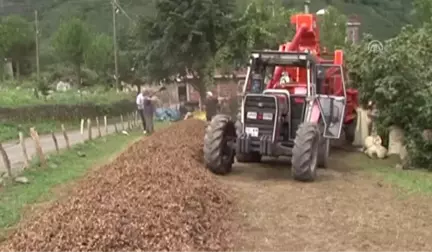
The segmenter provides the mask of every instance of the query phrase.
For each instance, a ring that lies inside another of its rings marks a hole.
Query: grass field
[[[398,162],[398,157],[390,157],[384,160],[370,159],[364,155],[360,153],[350,153],[348,159],[352,164],[356,164],[356,166],[367,172],[378,176],[382,178],[386,181],[403,189],[404,192],[413,193],[423,193],[432,194],[432,173],[422,169],[410,170],[400,170],[395,167]]]

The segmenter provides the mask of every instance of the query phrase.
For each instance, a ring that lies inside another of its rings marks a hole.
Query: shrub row
[[[50,104],[25,106],[14,108],[4,108],[0,107],[0,123],[15,122],[25,123],[26,122],[35,122],[48,120],[52,121],[53,120],[64,122],[80,120],[82,118],[92,118],[103,115],[112,116],[120,116],[121,114],[132,113],[135,109],[135,104],[132,100],[124,100],[114,102],[110,104],[103,104],[85,103],[72,105],[66,104]]]

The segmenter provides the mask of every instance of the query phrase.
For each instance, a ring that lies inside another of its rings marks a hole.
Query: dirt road
[[[321,251],[364,250],[373,251],[432,250],[432,198],[418,195],[404,196],[394,188],[389,187],[378,178],[356,169],[350,156],[357,155],[341,152],[332,156],[331,169],[319,171],[319,180],[313,183],[304,183],[294,182],[290,177],[289,166],[285,163],[271,160],[266,164],[237,164],[231,175],[219,178],[221,182],[231,187],[239,209],[239,236],[235,250],[250,251],[308,251],[317,250]]]

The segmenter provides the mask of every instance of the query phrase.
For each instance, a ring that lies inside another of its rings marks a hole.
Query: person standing
[[[217,114],[218,110],[218,106],[219,106],[217,98],[214,97],[212,92],[208,91],[207,94],[205,107],[206,113],[206,118],[208,122],[212,120],[213,117]]]
[[[146,124],[144,114],[144,95],[145,91],[144,89],[140,91],[136,98],[136,102],[138,113],[140,116],[142,123],[143,127],[143,131],[145,135],[146,133]]]
[[[155,104],[153,104],[157,101],[157,97],[151,95],[149,91],[148,90],[144,90],[143,94],[144,102],[143,116],[146,124],[146,129],[145,129],[147,134],[152,134],[154,131],[154,123]]]

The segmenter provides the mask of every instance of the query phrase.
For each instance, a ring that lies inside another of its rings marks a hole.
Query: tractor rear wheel
[[[355,139],[355,133],[357,125],[357,115],[349,124],[345,125],[344,125],[345,141],[350,144],[354,144],[353,143]]]
[[[207,125],[204,141],[204,158],[206,167],[212,172],[219,175],[224,175],[230,173],[232,169],[232,165],[234,160],[234,150],[229,143],[235,140],[236,135],[235,130],[234,124],[229,116],[225,115],[217,115],[212,118],[211,122]]]
[[[236,158],[237,162],[242,163],[257,163],[261,162],[261,160],[262,156],[258,152],[255,152],[251,153],[236,153]],[[236,132],[236,136],[238,136],[242,134],[242,124],[240,120],[237,120],[235,124]]]
[[[306,182],[310,182],[315,180],[316,176],[316,170],[318,161],[318,157],[320,136],[319,126],[315,123],[308,122],[300,124],[296,133],[296,136],[292,153],[292,175],[295,180]]]

